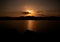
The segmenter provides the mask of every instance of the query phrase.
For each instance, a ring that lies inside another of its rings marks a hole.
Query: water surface
[[[49,30],[51,30],[60,29],[60,21],[48,20],[50,21],[46,20],[1,20],[0,23],[0,28],[5,28],[16,29],[18,31],[22,31],[29,30],[37,32],[43,32],[44,31],[45,32]]]

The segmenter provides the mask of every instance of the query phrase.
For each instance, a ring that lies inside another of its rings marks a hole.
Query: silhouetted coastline
[[[28,16],[22,16],[20,17],[0,17],[0,20],[60,20],[60,17],[51,16],[47,17],[40,17]]]

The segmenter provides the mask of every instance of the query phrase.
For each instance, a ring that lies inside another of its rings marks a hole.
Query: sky
[[[42,11],[50,10],[59,11],[60,13],[60,0],[0,0],[0,12],[18,12],[22,11],[29,10]],[[0,15],[2,15],[1,13]],[[7,15],[8,15],[8,14],[7,13]]]

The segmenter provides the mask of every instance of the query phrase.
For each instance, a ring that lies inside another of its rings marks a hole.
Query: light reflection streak
[[[34,20],[28,20],[28,26],[27,30],[29,30],[34,31],[35,27],[34,25],[34,23],[35,25]]]

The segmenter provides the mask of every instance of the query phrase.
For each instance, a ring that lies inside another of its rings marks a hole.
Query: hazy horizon
[[[36,15],[37,17],[40,16],[38,17],[44,16],[58,16],[59,17],[60,15],[60,11],[52,10],[49,10],[45,11],[40,11],[40,13],[37,13]],[[22,12],[18,11],[14,12],[1,12],[0,14],[4,14],[2,15],[0,15],[1,16],[15,17],[26,16],[26,14],[22,14]],[[52,15],[52,14],[53,14],[54,15]],[[33,16],[34,16],[34,15],[33,14]]]

